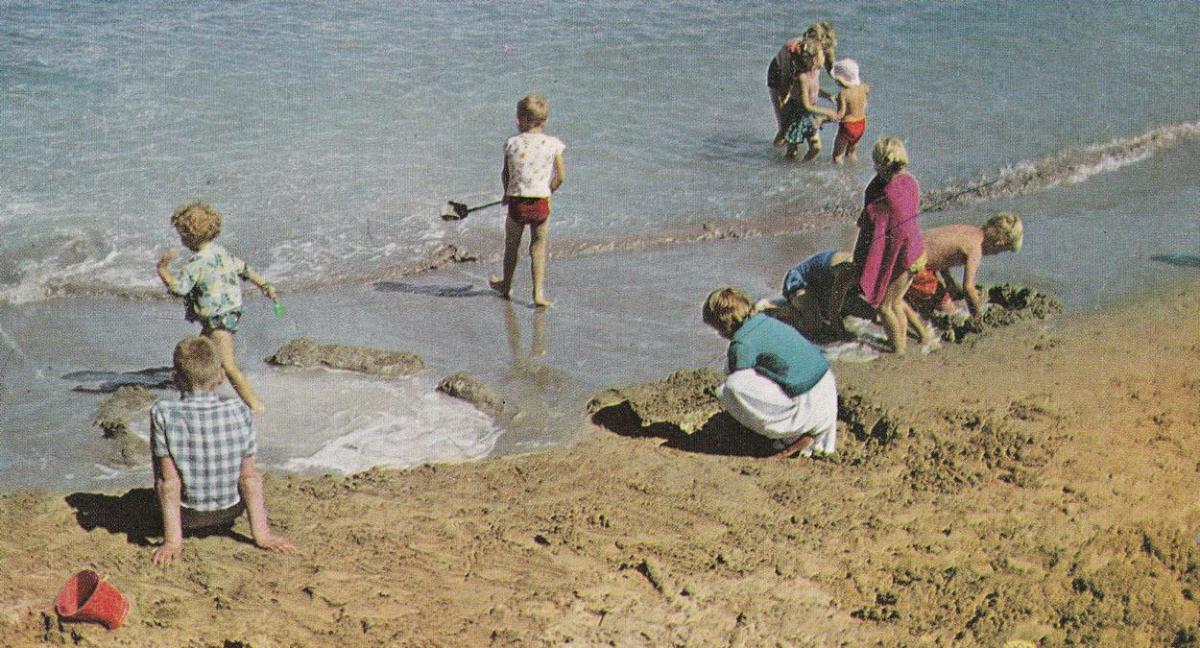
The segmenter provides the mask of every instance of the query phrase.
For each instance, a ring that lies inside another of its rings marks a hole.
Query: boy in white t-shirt
[[[509,138],[504,145],[505,157],[501,177],[504,188],[503,202],[508,206],[505,233],[505,249],[503,265],[503,278],[491,277],[488,284],[506,299],[511,298],[512,282],[525,225],[529,225],[531,232],[530,247],[533,303],[541,309],[552,304],[545,298],[544,283],[548,249],[548,220],[550,213],[550,196],[563,182],[565,175],[562,153],[566,147],[561,140],[542,132],[549,115],[548,101],[542,95],[528,95],[517,103],[517,122],[520,133]]]

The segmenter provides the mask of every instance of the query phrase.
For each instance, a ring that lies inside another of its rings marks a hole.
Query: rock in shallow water
[[[391,351],[366,347],[336,344],[321,344],[309,337],[301,337],[287,343],[265,360],[271,364],[281,366],[314,367],[326,367],[388,377],[413,374],[426,368],[425,360],[413,353],[402,351]]]
[[[484,413],[494,417],[498,416],[504,408],[504,401],[487,385],[465,373],[460,372],[451,375],[442,380],[437,387],[438,390],[448,395],[468,402]]]

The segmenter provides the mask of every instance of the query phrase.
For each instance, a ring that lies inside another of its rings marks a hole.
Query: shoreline
[[[1061,316],[1050,324],[1025,322],[937,353],[835,366],[842,395],[859,394],[895,422],[893,435],[843,433],[833,460],[770,460],[673,448],[657,436],[623,436],[593,425],[577,445],[471,463],[364,472],[343,478],[270,475],[266,487],[272,522],[302,548],[296,557],[277,557],[227,537],[188,538],[181,565],[161,571],[148,561],[153,530],[126,508],[151,493],[145,488],[117,494],[21,492],[0,494],[0,556],[9,568],[0,582],[0,624],[16,646],[80,638],[105,645],[206,643],[379,645],[391,642],[440,645],[691,644],[888,645],[918,643],[994,646],[1010,640],[1113,646],[1168,644],[1200,623],[1200,606],[1189,596],[1200,584],[1189,565],[1200,561],[1200,513],[1192,501],[1200,420],[1200,331],[1176,323],[1200,318],[1200,281],[1191,279],[1099,313]],[[135,602],[125,627],[111,633],[97,626],[58,624],[50,611],[53,594],[71,573],[86,566],[98,570]]]
[[[1193,120],[1158,126],[1140,133],[1117,137],[1104,142],[1075,146],[1031,160],[1025,160],[943,186],[922,191],[922,212],[930,223],[945,212],[967,208],[991,201],[1017,198],[1083,182],[1098,174],[1110,173],[1200,138],[1200,121]],[[854,223],[861,205],[861,187],[824,201],[820,207],[802,207],[792,204],[761,205],[762,212],[748,217],[723,220],[687,220],[667,230],[655,229],[628,236],[582,236],[553,242],[550,258],[560,261],[599,255],[668,250],[713,240],[772,238],[802,235],[816,235]],[[388,264],[375,270],[336,274],[318,279],[283,280],[275,282],[285,293],[308,292],[416,278],[444,270],[483,264],[496,265],[502,257],[502,236],[472,228],[418,257]],[[125,287],[71,280],[45,286],[42,300],[98,295],[134,301],[167,301],[171,299],[158,285]],[[843,169],[847,174],[861,174],[870,170],[869,161],[860,161],[857,167]],[[472,222],[487,218],[501,223],[504,217],[500,209],[473,218]]]
[[[535,312],[520,294],[512,304],[496,298],[485,282],[487,268],[465,263],[426,274],[419,282],[392,281],[285,295],[288,317],[275,319],[266,301],[250,294],[246,321],[238,336],[239,360],[272,401],[302,405],[269,414],[259,424],[261,461],[268,467],[305,466],[311,472],[334,469],[339,446],[373,441],[354,433],[367,425],[384,425],[390,454],[382,461],[348,458],[347,467],[381,463],[394,466],[478,458],[485,446],[501,456],[572,441],[578,434],[573,420],[593,393],[614,385],[656,379],[679,367],[719,366],[725,345],[699,323],[698,304],[714,286],[739,285],[759,297],[777,292],[777,280],[802,251],[834,246],[850,234],[832,226],[801,235],[707,240],[660,250],[562,258],[551,264],[551,297],[560,303],[545,313]],[[0,398],[6,405],[5,433],[15,453],[4,470],[9,486],[47,486],[45,475],[58,474],[75,489],[144,484],[144,477],[121,464],[101,469],[112,449],[92,427],[92,414],[103,394],[77,393],[103,384],[160,375],[174,342],[196,329],[180,317],[180,304],[164,300],[129,302],[97,297],[0,307],[6,340],[25,341],[7,356],[10,370],[0,385]],[[408,379],[375,384],[334,374],[299,374],[269,367],[260,360],[301,335],[319,341],[417,353],[429,361],[429,369]],[[496,437],[465,407],[433,394],[437,381],[458,371],[471,374],[520,406],[521,419],[503,422],[504,433]],[[1035,258],[1007,256],[985,265],[985,281],[997,284],[1027,275]],[[82,340],[69,355],[46,340]],[[331,394],[331,387],[345,394],[319,405],[307,393]],[[417,409],[387,406],[387,400],[426,403]],[[440,433],[464,450],[432,443]],[[1194,274],[1175,267],[1158,280]],[[1028,285],[1052,292],[1056,283],[1042,280]],[[438,420],[461,422],[448,436]],[[29,394],[46,394],[41,406]],[[360,388],[366,401],[347,392]],[[70,438],[68,447],[52,440]]]

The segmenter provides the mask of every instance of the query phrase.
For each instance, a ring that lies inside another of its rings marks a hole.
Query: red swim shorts
[[[849,144],[857,144],[864,135],[867,123],[865,119],[852,122],[841,122],[838,134],[838,138],[843,138],[847,140]]]
[[[550,198],[508,197],[508,216],[517,223],[523,225],[537,225],[546,221],[550,214]]]
[[[922,269],[915,276],[905,296],[908,301],[916,310],[931,311],[943,303],[951,301],[951,297],[941,284],[937,276],[932,270]]]

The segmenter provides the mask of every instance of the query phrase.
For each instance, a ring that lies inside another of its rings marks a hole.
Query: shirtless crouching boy
[[[923,232],[927,262],[925,269],[916,276],[905,298],[917,311],[927,313],[937,310],[953,314],[955,308],[953,300],[965,297],[969,311],[973,317],[979,317],[983,306],[983,300],[976,286],[976,276],[983,257],[1007,251],[1018,252],[1023,245],[1023,225],[1018,215],[1011,212],[998,212],[981,227],[965,224],[954,224],[930,229]],[[953,267],[963,267],[962,285],[957,284],[950,271]]]

